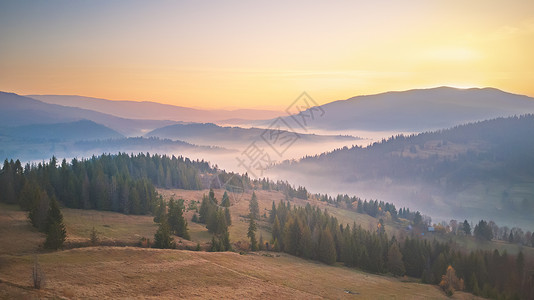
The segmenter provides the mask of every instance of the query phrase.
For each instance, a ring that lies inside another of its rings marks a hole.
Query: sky
[[[255,108],[283,110],[304,91],[321,104],[358,95],[440,86],[469,87],[493,87],[534,97],[534,0],[505,1],[497,0],[349,1],[156,1],[100,1],[53,1],[0,0],[0,90],[22,94],[58,94],[90,96],[115,100],[153,101],[183,106],[211,109],[230,108]]]

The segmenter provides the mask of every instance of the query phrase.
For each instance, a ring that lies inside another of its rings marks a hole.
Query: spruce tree
[[[204,194],[202,200],[201,205],[199,211],[199,223],[202,223],[207,224],[207,221],[210,207],[209,198],[205,195]]]
[[[172,197],[169,203],[169,210],[167,218],[171,232],[177,235],[186,239],[190,238],[187,227],[187,222],[182,214],[184,209],[183,204],[184,200],[182,199],[175,201]]]
[[[465,234],[469,236],[470,234],[471,236],[471,227],[468,221],[466,220],[464,220],[463,224],[462,229],[465,233]]]
[[[50,201],[50,206],[47,219],[46,228],[46,238],[44,247],[48,249],[52,249],[56,250],[61,248],[66,238],[66,230],[65,226],[63,222],[63,217],[61,212],[59,208],[59,205],[54,196]]]
[[[209,195],[209,199],[212,203],[216,205],[218,204],[216,199],[215,196],[214,190],[211,188],[210,187]]]
[[[231,215],[228,207],[225,207],[225,211],[224,209],[226,220],[226,225],[229,226],[232,224],[231,217]]]
[[[256,230],[257,230],[254,218],[250,217],[252,218],[249,218],[249,225],[247,235],[250,239],[251,252],[252,251],[256,251],[257,249],[257,242],[255,234]]]
[[[176,247],[176,244],[174,240],[171,235],[171,230],[170,230],[168,222],[166,218],[163,218],[156,233],[155,232],[154,241],[154,246],[155,248],[166,249],[172,249]]]
[[[221,202],[221,206],[226,207],[230,207],[230,202],[229,197],[227,193],[227,191],[225,191],[222,198]]]
[[[249,205],[250,217],[256,219],[254,220],[258,220],[259,216],[259,206],[256,194],[253,192]]]

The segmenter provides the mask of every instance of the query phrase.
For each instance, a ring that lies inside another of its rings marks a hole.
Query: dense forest
[[[534,176],[534,139],[529,138],[534,130],[534,115],[526,115],[519,117],[502,118],[463,125],[448,129],[408,136],[398,135],[364,148],[360,146],[339,149],[329,153],[303,158],[299,163],[320,163],[329,165],[329,170],[336,170],[337,174],[344,176],[349,175],[350,180],[373,179],[388,177],[415,181],[422,180],[438,184],[440,179],[445,176],[451,180],[447,182],[447,189],[459,188],[467,180],[472,180],[480,176],[487,177],[494,176],[507,181],[513,179],[517,176]],[[459,151],[446,153],[445,148],[451,144],[469,145]],[[299,167],[297,162],[285,162],[293,167]],[[487,162],[490,167],[482,168],[481,162]],[[420,153],[426,149],[429,153]],[[429,145],[430,142],[438,142],[435,144]],[[439,147],[445,151],[439,152]],[[433,149],[436,154],[430,154]]]
[[[526,263],[522,251],[516,257],[505,252],[480,250],[468,252],[456,249],[451,242],[442,243],[414,237],[408,237],[403,240],[388,237],[381,223],[375,231],[368,231],[355,224],[342,226],[338,220],[327,212],[308,204],[304,207],[297,207],[282,201],[276,206],[274,202],[269,218],[272,225],[272,249],[305,258],[318,260],[328,264],[340,262],[350,267],[355,267],[374,273],[391,273],[397,276],[406,275],[422,279],[424,283],[441,284],[443,277],[448,271],[449,265],[455,272],[460,286],[466,290],[480,296],[495,298],[526,298],[533,293],[532,275],[525,271],[533,268]]]
[[[145,214],[151,211],[157,196],[155,186],[171,188],[196,189],[201,189],[200,171],[210,169],[209,164],[202,161],[192,161],[186,158],[145,154],[133,155],[121,153],[117,155],[103,155],[82,160],[74,159],[68,164],[65,159],[59,164],[54,156],[48,163],[27,164],[23,167],[19,161],[5,161],[0,174],[0,202],[15,204],[20,204],[22,208],[29,210],[36,196],[44,192],[50,197],[54,197],[66,207],[87,209],[108,210],[131,214]]]
[[[534,115],[525,115],[518,117],[501,118],[463,125],[448,129],[408,136],[398,135],[366,147],[356,146],[351,148],[347,147],[319,155],[306,157],[298,161],[287,161],[274,169],[303,173],[316,173],[348,184],[361,181],[369,181],[382,182],[391,180],[393,184],[422,184],[427,187],[435,187],[447,195],[454,195],[480,182],[498,182],[506,185],[534,181]],[[502,191],[503,208],[526,216],[534,213],[534,201],[526,197],[515,202],[509,201],[507,191]]]

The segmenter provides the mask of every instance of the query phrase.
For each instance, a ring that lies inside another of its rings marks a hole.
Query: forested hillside
[[[449,129],[408,136],[398,135],[366,147],[343,148],[316,156],[304,158],[296,162],[286,162],[274,169],[289,174],[307,173],[308,178],[318,177],[334,182],[349,185],[356,183],[365,183],[378,189],[386,190],[404,186],[411,190],[422,190],[419,194],[428,193],[443,200],[440,205],[461,207],[463,203],[469,201],[474,210],[468,212],[475,216],[483,210],[492,209],[493,213],[488,211],[484,216],[491,216],[495,211],[511,213],[515,219],[519,214],[523,219],[534,213],[534,156],[534,115],[526,115],[518,117],[502,118],[459,126]],[[416,199],[418,195],[397,193],[398,198]],[[411,202],[409,206],[424,207],[424,202]],[[304,181],[299,183],[311,186]]]
[[[28,209],[33,205],[33,200],[43,197],[35,196],[44,193],[49,197],[56,197],[65,207],[116,211],[131,214],[145,214],[151,211],[156,195],[155,186],[189,189],[201,189],[200,171],[210,170],[208,163],[201,161],[192,161],[186,158],[144,154],[134,155],[120,153],[116,155],[105,155],[82,160],[74,159],[68,164],[64,159],[59,166],[55,156],[47,163],[27,164],[23,167],[19,161],[5,161],[0,176],[0,202],[9,203],[19,203],[23,208]]]

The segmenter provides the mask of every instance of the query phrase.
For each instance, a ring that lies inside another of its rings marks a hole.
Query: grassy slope
[[[230,210],[232,218],[232,226],[229,228],[232,241],[246,240],[248,225],[246,217],[249,211],[248,207],[252,192],[247,192],[243,194],[230,195],[231,205]],[[322,202],[314,200],[307,201],[295,198],[290,201],[292,205],[304,206],[308,203],[315,205],[323,209],[325,208],[343,224],[357,224],[368,230],[375,230],[378,220],[367,215],[329,206]],[[286,199],[282,192],[270,191],[256,191],[260,211],[260,215],[266,214],[268,216],[272,206],[273,201],[277,204],[281,201]],[[203,195],[208,194],[209,190],[197,191],[172,189],[174,190],[158,190],[159,193],[164,195],[164,199],[169,199],[171,196],[177,199],[181,198],[185,200],[186,206],[190,201],[201,200]],[[211,238],[203,224],[196,224],[190,221],[195,211],[190,211],[186,213],[192,238],[195,241],[203,241],[208,242]],[[260,231],[257,235],[258,239],[261,232],[266,241],[270,240],[271,235],[268,229],[270,226],[263,217],[259,223],[259,227]],[[389,235],[398,234],[398,229],[393,226],[385,226]],[[220,202],[223,196],[224,190],[215,190],[215,197]],[[385,225],[393,225],[387,223]]]
[[[46,296],[54,295],[72,298],[85,297],[96,298],[139,297],[216,299],[225,298],[245,299],[254,298],[298,298],[302,299],[321,298],[335,299],[353,297],[344,290],[349,290],[364,298],[382,299],[445,299],[444,294],[435,286],[403,282],[393,278],[362,273],[358,271],[338,266],[328,266],[282,254],[278,257],[263,256],[260,252],[253,255],[240,255],[236,253],[215,253],[133,248],[91,247],[63,251],[39,255],[39,261],[47,279],[47,285],[42,293]],[[25,287],[29,285],[33,256],[3,256],[3,264],[0,270],[0,278],[8,283],[0,284],[1,289],[8,286],[12,289],[4,291],[10,298],[36,292],[13,286]],[[465,298],[470,296],[458,293],[455,298]]]
[[[282,254],[278,257],[270,257],[259,254],[241,256],[235,253],[213,253],[131,248],[119,248],[103,247],[77,249],[37,255],[47,277],[48,283],[46,290],[37,292],[30,288],[31,268],[33,257],[44,240],[44,236],[33,229],[27,221],[26,214],[14,206],[0,205],[0,298],[43,297],[57,296],[74,297],[121,297],[138,296],[206,298],[232,297],[236,298],[269,297],[314,298],[319,297],[334,298],[349,297],[345,290],[356,292],[363,298],[443,298],[443,294],[434,286],[403,282],[393,278],[373,275],[339,266],[328,266]],[[144,236],[152,239],[156,228],[151,216],[130,216],[109,212],[63,209],[69,242],[87,241],[93,225],[97,230],[102,240],[134,243]],[[240,195],[231,195],[233,225],[229,228],[233,242],[246,239],[247,222],[245,218],[251,193]],[[355,222],[368,229],[374,228],[377,220],[368,216],[328,206],[330,213],[345,223]],[[277,202],[285,198],[281,193],[258,191],[260,213],[268,212],[273,200]],[[184,198],[187,202],[200,199],[208,191],[160,190],[167,197]],[[211,237],[203,225],[189,222],[193,241],[207,242]],[[457,293],[454,297],[472,299],[471,295]],[[266,241],[270,238],[270,233],[263,228],[262,233]],[[389,235],[400,230],[388,225]],[[312,200],[310,204],[326,207],[324,203]],[[307,201],[297,200],[291,204],[306,205]],[[223,191],[216,190],[216,198],[221,200]],[[514,245],[503,244],[506,249],[518,247]],[[193,214],[192,210],[185,214],[189,220]],[[263,220],[259,227],[268,226]]]
[[[103,298],[129,297],[232,298],[334,298],[351,297],[345,290],[358,293],[365,298],[445,298],[436,286],[402,282],[393,278],[368,274],[339,266],[328,266],[316,262],[304,260],[283,254],[273,256],[263,253],[241,255],[234,253],[215,253],[133,248],[127,247],[89,247],[49,253],[40,252],[38,248],[44,239],[43,234],[36,232],[27,222],[25,213],[14,206],[0,205],[0,298],[18,298],[57,297],[76,298],[80,297]],[[86,240],[90,229],[94,226],[100,230],[102,239],[135,240],[140,235],[147,235],[155,229],[149,216],[126,216],[116,213],[65,209],[64,214],[70,241]],[[39,291],[31,289],[31,273],[35,252],[46,277],[46,289]],[[467,297],[464,293],[457,297]]]

